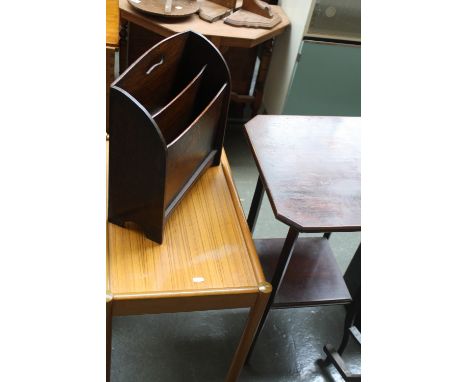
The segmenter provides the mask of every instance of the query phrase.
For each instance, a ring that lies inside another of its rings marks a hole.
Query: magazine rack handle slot
[[[148,75],[156,68],[164,63],[164,56],[161,56],[161,57],[160,61],[151,66],[146,72],[146,75]]]

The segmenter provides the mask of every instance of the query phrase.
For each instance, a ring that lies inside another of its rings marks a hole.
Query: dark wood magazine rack
[[[126,70],[110,87],[109,181],[108,221],[123,227],[128,223],[134,223],[153,241],[162,243],[164,223],[181,199],[206,168],[220,164],[231,86],[229,70],[221,54],[209,40],[197,33],[189,31],[174,35],[160,42],[148,51]]]

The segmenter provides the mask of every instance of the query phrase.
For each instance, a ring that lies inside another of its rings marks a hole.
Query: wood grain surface
[[[106,45],[117,47],[119,42],[119,0],[106,0]]]
[[[210,0],[211,2],[230,9],[233,10],[236,6],[237,1],[242,1],[240,0]],[[199,3],[203,2],[203,0],[198,0]]]
[[[281,22],[281,18],[276,13],[271,11],[271,6],[260,0],[244,0],[240,9],[235,12],[224,20],[225,23],[239,27],[267,28],[269,29]]]
[[[148,14],[161,15],[165,17],[185,17],[192,14],[198,12],[199,6],[195,0],[172,0],[169,12],[166,12],[166,0],[128,0],[129,4],[130,4],[137,9]]]
[[[228,8],[213,1],[203,0],[199,2],[200,8],[198,13],[200,18],[208,22],[214,22],[223,18],[231,13],[233,8]]]
[[[334,304],[343,304],[351,302],[351,296],[345,283],[340,269],[327,239],[322,237],[299,237],[297,241],[282,283],[276,294],[272,308],[282,308]],[[258,253],[267,279],[271,282],[285,239],[255,239],[255,245]]]
[[[188,30],[192,30],[206,36],[215,41],[217,46],[242,47],[248,48],[253,47],[269,39],[282,33],[290,23],[287,16],[279,6],[271,6],[272,11],[278,14],[282,21],[272,29],[246,28],[240,28],[228,25],[221,20],[211,23],[204,21],[197,15],[192,15],[185,18],[172,20],[167,18],[154,16],[141,13],[134,9],[128,2],[128,0],[119,0],[120,16],[126,20],[136,24],[165,37]]]
[[[281,21],[280,17],[276,13],[270,18],[259,15],[248,11],[243,9],[240,9],[224,19],[224,22],[227,24],[238,27],[261,28],[265,28],[269,29],[280,23]]]
[[[209,295],[251,293],[265,280],[255,249],[246,224],[230,174],[229,166],[224,152],[220,166],[210,168],[192,188],[169,219],[165,227],[165,241],[161,246],[148,239],[139,231],[124,228],[108,223],[108,287],[114,299],[155,298],[188,295]]]
[[[264,185],[276,218],[302,232],[320,232],[361,231],[360,130],[360,117],[328,117],[259,115],[245,125],[247,136]]]
[[[170,144],[173,140],[179,136],[182,131],[190,125],[196,98],[197,94],[204,70],[206,69],[206,64],[196,77],[174,98],[153,115],[153,116],[165,139],[167,144]]]

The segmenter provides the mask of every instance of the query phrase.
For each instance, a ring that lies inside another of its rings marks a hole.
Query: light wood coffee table
[[[114,316],[196,311],[247,307],[251,310],[225,380],[236,381],[240,373],[269,297],[271,286],[265,279],[232,178],[227,158],[223,152],[220,166],[210,168],[195,184],[178,206],[167,222],[162,246],[149,240],[139,230],[124,228],[107,223],[107,333],[108,381],[110,377],[110,365],[112,322]]]

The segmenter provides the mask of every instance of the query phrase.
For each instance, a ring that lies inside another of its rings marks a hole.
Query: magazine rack
[[[164,222],[197,179],[208,167],[219,165],[222,149],[231,87],[229,70],[222,55],[209,40],[197,33],[189,31],[174,35],[160,42],[143,55],[122,74],[110,87],[109,180],[108,221],[121,226],[131,223],[136,224],[148,238],[162,244]]]

